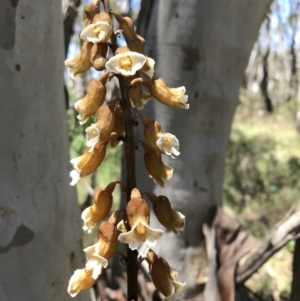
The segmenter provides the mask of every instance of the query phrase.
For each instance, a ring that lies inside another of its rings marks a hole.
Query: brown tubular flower
[[[81,124],[85,123],[91,116],[95,114],[98,109],[103,103],[105,99],[106,92],[106,88],[105,85],[109,76],[110,72],[106,72],[97,80],[93,80],[89,83],[85,97],[82,99],[77,101],[74,106],[76,110],[77,110],[79,114],[77,117],[79,120]]]
[[[119,29],[116,33],[116,34],[121,31],[124,36],[129,49],[132,51],[137,52],[143,54],[145,54],[144,50],[144,46],[145,40],[135,32],[134,28],[134,24],[132,19],[128,17],[122,17],[118,14],[112,11],[111,12],[115,17],[117,21],[119,24]]]
[[[96,118],[97,122],[86,128],[85,133],[86,131],[87,147],[91,147],[90,152],[92,152],[94,147],[98,142],[100,140],[102,141],[107,139],[110,135],[112,131],[115,121],[115,109],[118,99],[115,99],[110,101],[107,105],[104,105],[100,106],[96,113]]]
[[[110,211],[112,206],[113,200],[112,194],[118,181],[110,183],[106,188],[100,188],[95,192],[94,197],[94,203],[93,205],[86,208],[82,213],[81,218],[83,219],[84,223],[83,229],[88,231],[89,233],[93,229],[95,225],[106,217]]]
[[[152,149],[152,148],[147,142],[141,141],[140,141],[143,147],[145,153],[144,154],[144,159],[145,165],[149,175],[149,177],[153,178],[154,181],[162,187],[164,187],[165,182],[171,178],[173,174],[173,168],[171,167],[167,164],[163,162],[161,158],[161,154]]]
[[[116,135],[115,133],[112,133],[110,137],[104,141],[100,141],[95,145],[94,149],[91,153],[89,148],[87,147],[83,155],[79,157],[75,158],[70,161],[73,166],[74,169],[70,172],[70,175],[72,179],[72,181],[69,185],[74,185],[78,182],[80,178],[88,175],[94,172],[99,166],[102,162],[106,154],[106,147],[109,142],[110,138]]]
[[[179,212],[172,209],[169,199],[165,196],[156,196],[155,194],[148,192],[144,193],[146,194],[153,205],[153,210],[158,220],[162,225],[171,230],[177,235],[180,235],[179,231],[183,231],[185,226],[185,216]]]
[[[151,80],[147,80],[140,78],[136,79],[131,82],[131,85],[135,85],[136,83],[140,83],[148,88],[151,95],[161,103],[168,106],[171,106],[183,109],[188,109],[190,104],[187,104],[188,98],[185,94],[186,90],[184,86],[176,88],[169,88],[161,78],[157,77]]]
[[[95,15],[93,19],[92,23],[83,28],[83,29],[79,37],[85,41],[95,43],[104,43],[108,41],[112,35],[113,29],[112,21],[109,15],[104,12],[100,12],[100,13]]]
[[[85,27],[91,24],[93,19],[95,16],[96,15],[100,13],[99,6],[94,3],[88,3],[88,4],[84,6],[84,27]]]
[[[90,61],[90,57],[91,49],[93,45],[92,43],[84,42],[81,49],[80,53],[76,55],[72,58],[65,61],[65,65],[70,68],[72,73],[73,77],[77,77],[81,75],[87,71],[93,65]]]
[[[69,281],[68,289],[68,293],[72,296],[70,297],[74,297],[81,291],[87,289],[91,287],[95,284],[96,280],[97,279],[92,278],[93,271],[92,270],[88,270],[85,268],[83,269],[77,269],[72,276]]]
[[[107,221],[102,223],[99,227],[99,238],[97,243],[85,249],[84,250],[86,254],[87,259],[86,268],[88,271],[92,270],[92,278],[97,279],[101,273],[103,268],[107,267],[108,263],[108,259],[113,255],[116,249],[118,241],[118,232],[116,228],[116,224],[119,216],[119,212],[114,212],[111,217]]]
[[[134,86],[129,89],[129,93],[131,105],[139,110],[143,109],[145,104],[153,97],[148,93],[142,89],[142,85],[140,83],[136,83],[135,86]],[[135,79],[140,77],[140,75],[138,71],[135,75],[129,77],[125,77],[125,79],[127,86],[130,86],[131,85],[131,81]]]
[[[105,43],[96,43],[98,44],[94,44],[92,48],[91,47],[90,60],[91,62],[93,67],[97,70],[99,71],[103,71],[105,69],[105,65],[107,61],[107,57],[108,45]]]
[[[158,229],[154,229],[149,226],[150,220],[150,210],[146,202],[142,197],[138,189],[134,188],[131,193],[131,199],[126,206],[126,210],[128,222],[130,227],[130,231],[124,232],[126,228],[123,220],[118,225],[118,229],[123,232],[119,236],[119,240],[123,243],[129,244],[129,248],[133,250],[137,250],[140,256],[145,257],[149,249],[149,248],[153,248],[156,244],[156,240],[160,238],[163,234],[163,231]]]
[[[151,250],[150,250],[147,255],[146,259],[149,265],[150,273],[153,282],[158,291],[162,293],[166,298],[165,300],[169,299],[177,293],[183,290],[185,283],[183,283],[176,281],[178,275],[176,271],[171,269],[166,260],[161,257],[157,255]]]
[[[115,112],[115,122],[113,127],[112,132],[116,132],[116,136],[113,136],[110,141],[110,145],[111,147],[115,147],[121,144],[122,142],[121,137],[124,137],[125,133],[125,125],[123,113],[121,105],[118,104],[116,107]]]

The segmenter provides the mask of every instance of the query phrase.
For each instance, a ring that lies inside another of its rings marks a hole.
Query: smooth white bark
[[[241,82],[253,45],[257,38],[260,25],[267,13],[272,0],[249,0],[245,1],[235,0],[192,0],[186,1],[162,0],[156,2],[147,35],[148,55],[156,60],[155,75],[163,78],[170,87],[185,86],[189,97],[190,109],[187,111],[164,106],[154,101],[155,119],[161,123],[164,132],[174,133],[180,141],[180,156],[173,160],[165,157],[164,160],[174,168],[174,176],[164,190],[156,185],[154,192],[165,195],[170,199],[175,210],[181,211],[186,217],[186,227],[184,232],[176,238],[171,231],[163,235],[163,243],[157,245],[156,250],[175,268],[179,271],[179,281],[187,281],[186,295],[193,296],[202,291],[206,265],[203,244],[202,224],[206,220],[210,206],[222,204],[222,190],[226,150],[233,116],[238,100]],[[153,216],[151,224],[155,225],[156,218]]]
[[[60,0],[36,0],[10,1],[5,0],[0,2],[0,25],[4,24],[5,20],[8,16],[4,11],[9,12],[10,26],[6,23],[6,31],[0,30],[0,110],[1,114],[0,125],[0,169],[1,173],[0,196],[0,301],[35,301],[72,300],[67,294],[67,285],[73,270],[83,265],[80,223],[80,214],[74,189],[69,186],[69,169],[68,144],[63,87],[63,62],[64,58],[63,39],[63,27]],[[17,3],[14,8],[11,3]],[[77,300],[83,300],[81,295]]]

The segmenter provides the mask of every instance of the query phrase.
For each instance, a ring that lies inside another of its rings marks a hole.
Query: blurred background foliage
[[[300,0],[275,0],[268,17],[262,25],[257,43],[254,45],[241,89],[240,100],[232,127],[226,160],[226,170],[224,180],[224,208],[238,219],[244,229],[260,239],[267,235],[272,227],[280,220],[295,202],[299,202],[300,188],[300,145],[299,132],[300,128],[299,99],[299,55],[300,39],[299,24]],[[245,283],[262,300],[287,300],[290,293],[292,254],[295,242],[291,242],[265,264],[261,270]],[[81,155],[85,148],[85,128],[91,124],[93,120],[81,126],[76,117],[77,113],[73,107],[75,102],[84,96],[87,82],[93,77],[98,76],[97,72],[89,71],[84,77],[72,79],[66,69],[65,76],[69,97],[69,107],[67,117],[69,127],[70,153],[71,158]],[[108,147],[106,158],[95,174],[80,181],[77,187],[79,203],[83,209],[92,203],[91,192],[96,188],[106,186],[109,182],[121,179],[121,147],[113,148]],[[113,2],[114,10],[125,15],[130,15],[135,21],[140,7],[140,0],[132,1],[120,0]],[[82,26],[82,4],[79,8],[73,35],[69,48],[69,57],[78,53],[81,46],[79,36]],[[108,86],[107,101],[114,95],[116,87],[113,81]],[[114,196],[114,210],[119,206],[120,190],[116,189]],[[91,244],[90,238],[84,236],[84,244]]]

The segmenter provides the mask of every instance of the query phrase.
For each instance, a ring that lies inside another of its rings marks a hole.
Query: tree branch
[[[291,209],[283,219],[275,226],[273,231],[265,238],[254,254],[251,255],[243,265],[238,267],[236,274],[236,283],[239,284],[244,283],[248,279],[270,258],[278,251],[288,242],[298,237],[300,230],[300,206],[296,206],[291,208]]]

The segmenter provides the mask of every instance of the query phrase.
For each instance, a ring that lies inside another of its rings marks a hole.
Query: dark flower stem
[[[132,118],[131,106],[129,94],[129,87],[127,87],[125,80],[121,75],[117,75],[119,82],[121,97],[122,99],[120,103],[121,107],[122,107],[125,125],[125,137],[124,142],[125,154],[126,176],[126,196],[127,204],[130,200],[131,190],[136,187],[136,174],[135,157],[134,126]],[[138,268],[139,270],[138,254],[136,250],[134,251],[127,247],[127,257],[126,261],[127,271],[127,301],[138,301]],[[112,43],[112,49],[114,53],[117,48],[116,38],[113,32],[111,39]],[[102,0],[104,7],[105,12],[109,12],[107,0]],[[126,226],[131,229],[126,221]]]
[[[136,187],[136,179],[135,156],[135,147],[133,126],[131,108],[130,100],[129,95],[129,89],[126,85],[124,78],[122,76],[118,76],[121,94],[122,98],[121,105],[123,110],[123,114],[125,122],[125,139],[124,143],[125,151],[126,177],[126,189],[127,202],[129,202],[132,189]],[[137,255],[138,255],[137,251],[133,251],[127,247],[127,301],[138,301],[138,282],[137,282],[139,263],[138,265]]]

